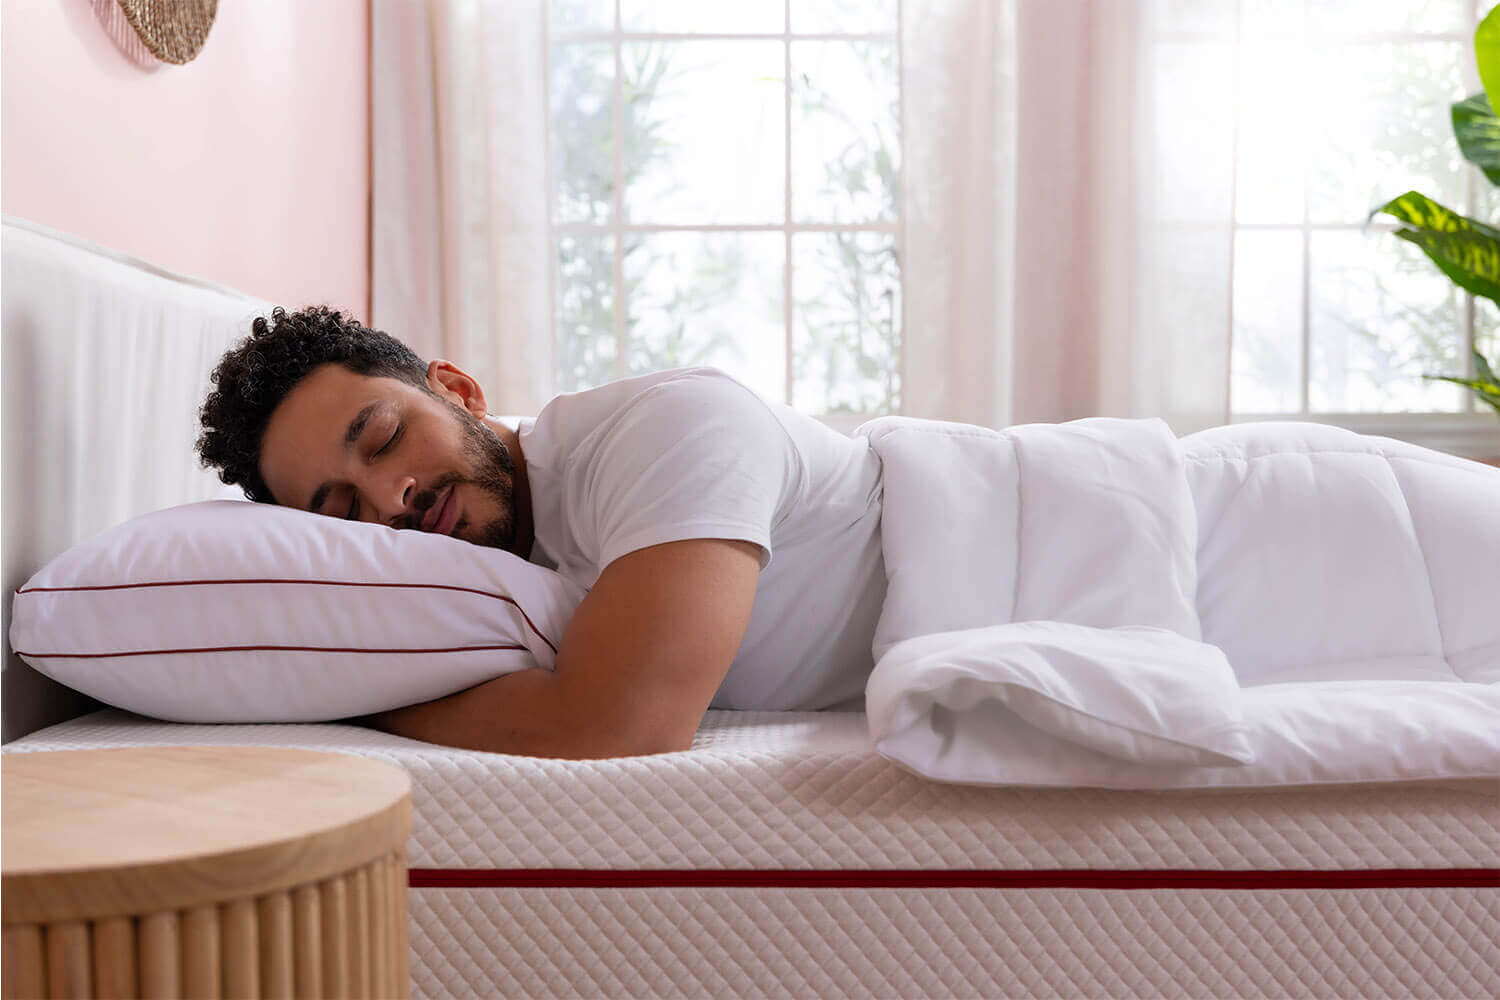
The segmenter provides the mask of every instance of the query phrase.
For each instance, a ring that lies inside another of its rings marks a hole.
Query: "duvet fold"
[[[1492,571],[1500,562],[1500,470],[1389,440],[1301,422],[1234,425],[1177,440],[1163,421],[1100,418],[995,431],[970,425],[888,416],[859,427],[883,462],[882,546],[889,586],[872,646],[876,664],[865,691],[871,739],[880,754],[933,779],[988,784],[1183,787],[1500,776],[1500,592]]]

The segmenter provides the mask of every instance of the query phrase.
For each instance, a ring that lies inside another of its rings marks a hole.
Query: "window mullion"
[[[623,277],[624,232],[623,177],[624,118],[623,109],[623,47],[621,27],[621,0],[615,0],[615,20],[613,38],[615,69],[613,85],[613,127],[615,140],[613,144],[614,205],[613,220],[614,239],[613,280],[615,289],[614,316],[617,355],[615,365],[616,379],[625,375],[626,335],[625,313],[627,307]]]
[[[565,378],[571,382],[571,374],[562,372],[558,317],[562,293],[560,269],[559,206],[554,123],[551,112],[551,96],[553,65],[555,49],[550,40],[549,11],[544,7],[542,11],[543,26],[542,37],[547,52],[544,64],[542,106],[545,117],[546,155],[546,216],[548,220],[548,265],[547,263],[550,373],[547,385],[547,396],[556,394]]]
[[[1242,116],[1240,102],[1242,67],[1242,38],[1243,18],[1240,0],[1235,1],[1235,28],[1231,72],[1231,101],[1232,127],[1231,147],[1229,251],[1227,265],[1230,276],[1227,315],[1224,397],[1226,419],[1233,407],[1233,365],[1235,312],[1234,307],[1235,261],[1236,256],[1239,141]]]
[[[784,279],[785,399],[788,406],[794,405],[793,269],[792,202],[792,103],[791,92],[792,72],[790,55],[791,35],[791,0],[786,0],[784,8],[784,135],[785,173],[784,202]]]
[[[559,33],[552,37],[558,42],[581,43],[609,41],[617,36],[624,41],[640,42],[659,41],[670,42],[693,41],[778,41],[790,34],[789,30],[780,33],[740,32],[650,32],[619,31],[615,33],[587,32],[573,32]],[[887,32],[823,32],[819,33],[797,33],[797,40],[815,41],[888,42],[893,37]],[[1442,40],[1444,36],[1418,36]]]
[[[862,223],[799,224],[788,226],[781,224],[627,224],[619,228],[628,233],[690,232],[782,232],[788,229],[793,232],[870,232],[899,233],[899,225],[891,223],[866,222]],[[559,226],[559,231],[576,234],[612,233],[615,225],[602,226],[589,223],[567,223]],[[1360,228],[1356,225],[1348,228]]]
[[[1461,290],[1464,300],[1464,316],[1462,362],[1466,378],[1473,380],[1477,376],[1473,356],[1477,346],[1476,307],[1474,295],[1466,290]],[[1478,189],[1475,175],[1477,169],[1470,163],[1466,168],[1466,213],[1471,218],[1476,218],[1478,210]],[[1479,21],[1478,0],[1468,0],[1467,24],[1477,26]],[[1473,393],[1464,390],[1462,412],[1471,413],[1476,410],[1477,402]]]
[[[905,139],[905,96],[904,77],[903,0],[896,0],[896,42],[898,105],[897,141],[900,158],[900,168],[897,174],[897,244],[898,262],[897,279],[901,300],[897,359],[898,373],[896,414],[907,413],[908,390],[906,377],[908,336],[907,305],[909,299],[905,286],[905,269],[908,261],[906,237],[906,215],[904,199],[905,183],[909,161]]]
[[[1300,413],[1305,416],[1310,413],[1311,353],[1310,305],[1311,289],[1310,273],[1311,269],[1310,179],[1309,107],[1305,102],[1300,108],[1302,137],[1301,149],[1303,194],[1302,203],[1302,246],[1301,371],[1301,384]],[[1302,76],[1302,92],[1307,93],[1309,48],[1309,30],[1307,0],[1303,0],[1301,15],[1301,35],[1302,45],[1299,63]]]

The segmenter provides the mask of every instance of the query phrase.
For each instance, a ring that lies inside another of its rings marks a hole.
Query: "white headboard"
[[[140,514],[175,505],[243,493],[220,483],[214,471],[200,468],[195,448],[198,410],[210,388],[209,374],[225,350],[248,334],[253,317],[269,312],[272,304],[208,282],[179,274],[34,223],[5,215],[0,256],[3,311],[3,400],[0,517],[3,521],[4,596],[0,627],[6,641],[0,709],[0,738],[4,743],[102,706],[42,676],[14,655],[8,640],[13,592],[44,564],[79,541]]]

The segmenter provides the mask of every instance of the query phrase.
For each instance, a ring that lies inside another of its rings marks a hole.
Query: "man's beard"
[[[464,409],[449,402],[458,417],[464,436],[462,452],[473,472],[468,481],[495,501],[500,513],[496,519],[479,527],[479,537],[465,540],[481,545],[511,551],[515,543],[514,461],[504,443],[490,427]],[[463,527],[467,527],[467,515]]]

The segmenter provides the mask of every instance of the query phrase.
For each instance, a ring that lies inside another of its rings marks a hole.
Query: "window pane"
[[[1308,0],[1310,28],[1315,32],[1366,33],[1399,32],[1461,32],[1472,29],[1467,12],[1468,0],[1359,0],[1358,4],[1345,0]]]
[[[632,235],[624,263],[628,323],[627,370],[628,376],[682,366],[705,365],[719,366],[766,398],[785,402],[784,235],[778,232],[753,233],[683,232]]]
[[[1222,415],[1224,388],[1232,364],[1223,332],[1230,328],[1233,278],[1230,266],[1233,234],[1227,228],[1175,229],[1168,227],[1152,234],[1158,251],[1148,256],[1133,311],[1137,322],[1147,323],[1153,332],[1129,372],[1118,376],[1139,380],[1148,398],[1199,420]]]
[[[1289,38],[1302,36],[1306,27],[1305,0],[1241,0],[1241,23],[1243,31],[1248,35],[1271,36]]]
[[[794,366],[793,405],[804,412],[872,414],[896,412],[900,401],[901,313],[901,285],[895,234],[837,232],[793,234]]]
[[[1149,25],[1157,32],[1230,32],[1235,28],[1236,0],[1148,0],[1146,10]]]
[[[1224,222],[1232,212],[1234,147],[1233,82],[1233,43],[1221,42],[1160,42],[1153,45],[1150,72],[1159,162],[1152,164],[1153,198],[1164,220],[1174,222]]]
[[[1314,231],[1311,235],[1311,409],[1322,412],[1410,411],[1452,411],[1460,408],[1460,395],[1456,386],[1421,379],[1423,373],[1443,374],[1462,365],[1463,314],[1461,293],[1418,249],[1385,231],[1366,232]]]
[[[1240,88],[1240,126],[1236,188],[1236,220],[1241,223],[1302,223],[1304,212],[1304,108],[1307,103],[1304,74],[1304,44],[1300,41],[1248,42],[1242,47],[1242,80]]]
[[[607,224],[613,218],[614,164],[612,93],[615,62],[612,46],[591,44],[555,44],[551,49],[549,96],[553,166],[555,189],[554,216],[555,222]]]
[[[1421,42],[1417,43],[1329,45],[1308,65],[1309,112],[1312,116],[1309,206],[1313,222],[1361,223],[1373,208],[1413,188],[1460,211],[1466,202],[1461,157],[1451,129],[1450,104],[1464,95],[1460,73],[1462,50],[1458,42]]]
[[[695,41],[691,42],[634,42],[623,45],[624,84],[626,108],[625,155],[633,170],[626,180],[626,219],[632,223],[700,225],[711,224],[782,224],[785,212],[785,130],[784,51],[782,42]]]
[[[896,0],[798,0],[792,6],[792,32],[802,34],[895,32],[897,25]]]
[[[549,0],[547,10],[548,30],[553,33],[584,31],[612,31],[614,27],[614,0]]]
[[[1476,195],[1476,210],[1472,216],[1493,226],[1500,221],[1500,187],[1493,186],[1478,167],[1469,166],[1465,168],[1473,172]],[[1457,209],[1461,206],[1453,206]]]
[[[1236,235],[1234,274],[1234,328],[1231,397],[1234,412],[1263,414],[1300,412],[1301,406],[1302,364],[1302,308],[1303,258],[1302,232],[1294,231],[1242,231]]]
[[[785,0],[737,0],[731,3],[696,0],[621,0],[622,29],[628,32],[701,33],[782,33],[785,28]]]
[[[792,42],[791,51],[793,78],[792,194],[795,218],[798,222],[847,223],[896,220],[899,183],[899,112],[895,45],[888,42]]]
[[[615,301],[613,271],[614,240],[612,236],[558,234],[556,377],[558,392],[570,392],[602,384],[616,377]]]

